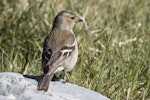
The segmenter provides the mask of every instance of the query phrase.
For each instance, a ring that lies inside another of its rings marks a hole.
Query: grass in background
[[[71,81],[72,82],[103,94],[114,100],[145,100],[150,99],[150,55],[150,11],[150,2],[147,0],[113,0],[109,1],[105,0],[81,0],[75,1],[65,0],[66,1],[55,0],[51,1],[45,0],[46,1],[40,0],[33,1],[29,0],[2,0],[0,3],[0,55],[0,71],[2,72],[7,71],[18,72],[23,74],[38,75],[42,74],[41,65],[41,56],[43,43],[45,38],[50,31],[52,26],[52,22],[56,14],[63,9],[68,9],[76,12],[81,16],[85,17],[85,23],[76,25],[74,29],[78,40],[79,52],[79,57],[78,62],[76,66],[69,76]]]

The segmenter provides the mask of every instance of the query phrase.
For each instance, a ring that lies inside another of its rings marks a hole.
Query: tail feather
[[[47,91],[49,87],[49,84],[53,77],[53,74],[46,74],[42,79],[39,84],[38,86],[38,90],[42,90]]]

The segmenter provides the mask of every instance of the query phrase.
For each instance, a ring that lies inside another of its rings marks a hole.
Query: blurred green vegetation
[[[78,62],[76,66],[69,76],[72,83],[77,84],[98,92],[108,97],[113,100],[146,100],[150,99],[150,1],[146,0],[71,0],[52,0],[1,0],[0,3],[0,72],[8,71],[21,73],[23,74],[38,75],[42,75],[41,62],[41,56],[43,44],[45,38],[51,29],[53,20],[57,13],[62,10],[71,10],[77,13],[81,16],[85,17],[85,23],[79,24],[75,26],[74,31],[76,34],[78,40],[79,52],[79,57]]]

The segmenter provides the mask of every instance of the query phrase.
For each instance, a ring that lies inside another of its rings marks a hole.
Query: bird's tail
[[[53,77],[53,74],[48,74],[44,75],[44,76],[41,80],[38,85],[38,90],[42,90],[47,91],[49,87],[49,84]]]

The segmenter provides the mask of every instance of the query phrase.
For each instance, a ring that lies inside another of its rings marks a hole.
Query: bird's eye
[[[71,17],[71,19],[75,19],[75,17]]]

